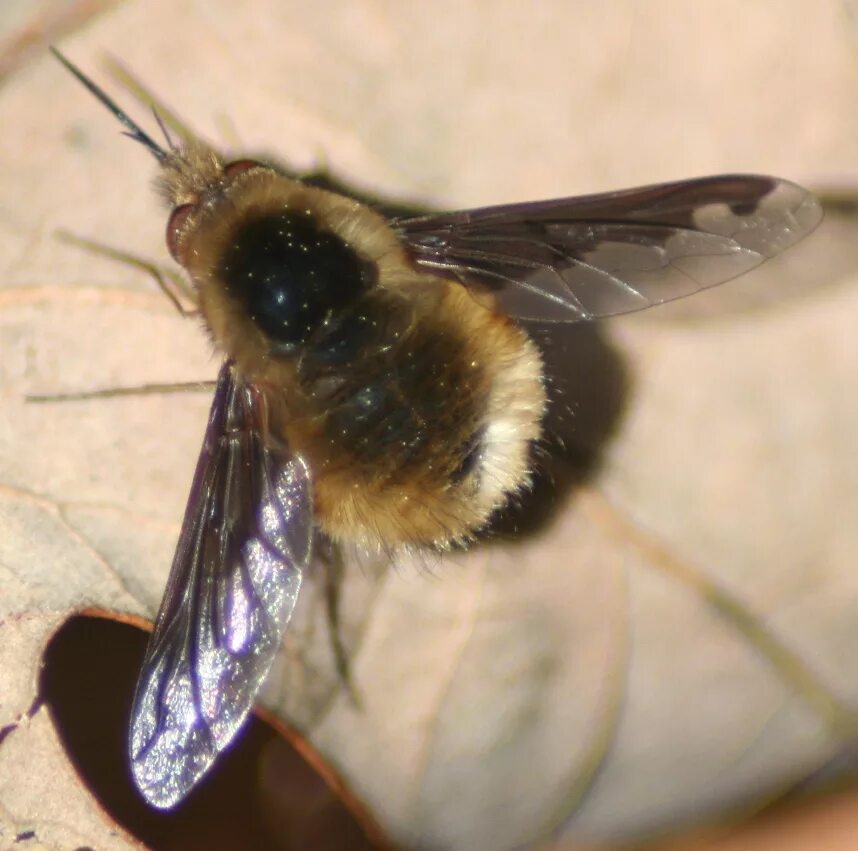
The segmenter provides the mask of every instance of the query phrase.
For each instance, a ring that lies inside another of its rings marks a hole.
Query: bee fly
[[[821,220],[821,207],[805,189],[776,177],[744,175],[716,176],[603,194],[390,220],[350,198],[302,183],[253,160],[229,161],[196,139],[159,146],[89,79],[57,53],[59,59],[157,160],[160,192],[170,209],[165,238],[171,256],[183,267],[213,345],[224,357],[168,583],[140,674],[131,717],[130,756],[134,779],[149,804],[169,808],[185,796],[237,733],[269,669],[293,610],[317,530],[332,541],[370,547],[443,549],[467,541],[529,480],[531,444],[540,437],[546,400],[540,354],[518,321],[562,324],[634,311],[700,291],[750,270],[809,234]]]

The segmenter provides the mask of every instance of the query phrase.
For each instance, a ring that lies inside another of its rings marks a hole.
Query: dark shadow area
[[[194,851],[198,849],[230,849],[237,851],[286,851],[290,849],[371,849],[381,847],[371,843],[351,813],[301,755],[270,726],[252,716],[232,747],[220,757],[211,773],[184,802],[168,813],[151,809],[134,788],[127,761],[126,740],[130,705],[148,634],[130,625],[97,617],[73,616],[57,631],[45,651],[39,691],[54,720],[63,743],[83,782],[117,823],[155,851]]]
[[[543,355],[549,400],[543,439],[534,450],[534,475],[532,487],[494,517],[485,533],[490,537],[519,537],[540,534],[567,505],[567,499],[572,490],[591,479],[598,471],[604,449],[617,431],[626,408],[631,390],[630,377],[620,354],[608,341],[597,323],[581,322],[570,325],[536,326],[527,328]]]
[[[789,804],[795,801],[801,801],[806,798],[822,797],[826,795],[847,792],[858,794],[858,742],[853,738],[848,740],[826,761],[804,778],[784,796],[784,801]]]
[[[255,152],[243,155],[241,159],[250,159],[264,164],[280,174],[292,179],[301,181],[306,184],[352,198],[371,208],[387,218],[419,216],[439,211],[424,206],[379,195],[354,185],[337,176],[334,172],[324,169],[317,169],[311,172],[300,172],[280,161],[278,157],[265,152]]]

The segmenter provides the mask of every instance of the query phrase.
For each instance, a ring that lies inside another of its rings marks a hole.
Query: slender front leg
[[[173,270],[158,266],[150,261],[125,251],[111,247],[102,243],[72,234],[66,231],[59,231],[55,234],[60,240],[88,251],[128,265],[147,273],[153,277],[159,287],[181,315],[185,317],[195,316],[199,312],[197,307],[198,301],[196,293],[190,284],[179,274]],[[188,308],[182,302],[180,296],[192,302],[194,307]]]

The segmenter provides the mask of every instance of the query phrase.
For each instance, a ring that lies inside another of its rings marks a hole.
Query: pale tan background
[[[28,827],[49,847],[126,848],[73,775],[44,712],[26,720],[44,640],[70,611],[90,604],[151,618],[160,596],[208,404],[204,394],[37,408],[23,403],[25,394],[212,377],[217,367],[197,326],[182,321],[142,275],[57,243],[51,233],[60,226],[162,260],[164,216],[150,190],[151,161],[42,49],[50,39],[101,80],[101,55],[116,55],[200,132],[226,147],[270,151],[299,168],[327,162],[339,174],[378,193],[450,207],[580,193],[722,171],[762,171],[848,194],[858,167],[858,34],[848,5],[834,0],[679,2],[280,2],[130,2],[120,3],[6,2],[0,10],[0,724],[14,726],[0,744],[0,839]],[[405,564],[380,576],[354,570],[347,580],[345,621],[364,707],[358,712],[336,688],[311,587],[267,696],[269,706],[303,730],[399,843],[430,848],[505,848],[552,841],[600,843],[659,833],[757,808],[817,771],[848,745],[856,730],[858,630],[858,367],[855,226],[847,216],[832,216],[822,231],[769,268],[679,308],[616,321],[609,330],[634,389],[598,478],[572,493],[541,537],[486,547],[424,570]],[[791,825],[774,847],[803,847],[834,821],[838,798],[806,835]]]

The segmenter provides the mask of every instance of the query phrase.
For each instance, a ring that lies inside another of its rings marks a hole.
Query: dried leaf
[[[507,848],[559,837],[569,842],[644,835],[694,818],[758,806],[807,777],[855,738],[858,589],[855,574],[858,492],[855,317],[857,305],[848,222],[818,237],[814,267],[798,275],[802,245],[778,266],[730,285],[737,299],[722,311],[714,291],[707,323],[633,317],[612,323],[610,345],[590,330],[572,331],[554,353],[573,414],[556,422],[570,448],[549,510],[521,539],[497,541],[440,562],[378,571],[350,565],[342,588],[342,625],[359,703],[338,682],[322,605],[323,577],[315,577],[266,694],[267,705],[306,734],[402,846]],[[849,117],[856,85],[855,46],[835,3],[792,0],[773,11],[732,0],[710,8],[623,0],[600,4],[312,4],[261,1],[242,13],[224,2],[187,5],[129,2],[62,47],[88,70],[108,48],[195,127],[216,141],[236,134],[247,149],[272,151],[299,168],[321,161],[377,192],[433,199],[446,207],[569,194],[727,170],[772,172],[801,181],[846,174],[858,160]],[[59,227],[161,260],[164,217],[147,185],[152,170],[144,152],[121,139],[112,120],[48,57],[11,77],[0,94],[0,352],[0,573],[0,726],[15,725],[0,743],[0,836],[36,823],[43,843],[105,847],[103,819],[64,763],[42,712],[28,722],[41,649],[62,618],[88,605],[151,618],[160,597],[209,403],[205,393],[32,406],[25,394],[211,378],[217,369],[196,323],[183,321],[142,275],[54,240]],[[799,298],[777,298],[781,274],[812,279]],[[746,314],[739,295],[758,286],[773,295]],[[6,766],[34,765],[20,781]]]

